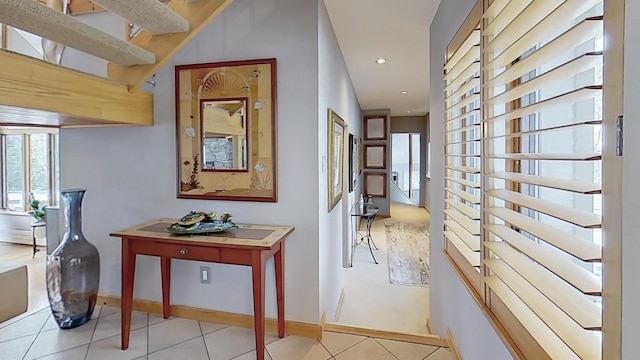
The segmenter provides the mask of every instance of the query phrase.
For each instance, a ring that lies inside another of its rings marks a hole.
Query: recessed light
[[[408,91],[402,91],[399,93],[403,95],[408,94]]]
[[[378,58],[375,62],[378,64],[384,64],[386,61],[386,59],[382,58]]]
[[[407,113],[411,113],[411,111],[407,111]]]

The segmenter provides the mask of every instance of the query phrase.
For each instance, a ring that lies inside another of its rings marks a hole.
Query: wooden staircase
[[[89,5],[87,0],[71,1],[70,8],[79,12],[82,7],[83,12],[108,10],[141,27],[141,31],[130,41],[113,37],[74,18],[43,5],[41,0],[0,0],[0,23],[20,29],[104,59],[108,60],[108,79],[93,76],[4,50],[0,50],[0,125],[22,125],[64,127],[69,126],[139,125],[153,125],[153,95],[137,89],[209,23],[221,13],[234,0],[173,0],[165,4],[157,0],[91,0],[96,5]]]

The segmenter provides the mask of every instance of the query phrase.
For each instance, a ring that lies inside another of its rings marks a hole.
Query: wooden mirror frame
[[[175,67],[177,179],[177,197],[189,199],[277,202],[277,115],[276,58],[183,65]],[[247,135],[247,170],[202,171],[202,150],[201,99],[230,100],[244,97],[248,98],[246,119]]]

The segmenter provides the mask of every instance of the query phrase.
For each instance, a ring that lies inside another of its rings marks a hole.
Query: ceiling
[[[410,116],[427,114],[429,107],[429,48],[428,44],[430,24],[441,0],[324,0],[362,110],[391,108],[391,116]],[[385,58],[387,63],[380,65],[375,63],[378,58]],[[402,91],[408,91],[403,96]]]

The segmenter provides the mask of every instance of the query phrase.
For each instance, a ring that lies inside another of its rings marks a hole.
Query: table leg
[[[280,243],[280,250],[274,255],[275,271],[276,282],[277,302],[278,330],[278,337],[283,338],[285,334],[284,301],[284,253],[285,255],[284,247],[284,243],[282,240]]]
[[[257,360],[264,360],[265,334],[265,306],[264,301],[265,295],[265,291],[264,287],[265,283],[265,261],[263,258],[261,250],[252,250],[252,266],[253,288],[254,316],[254,322]]]
[[[163,306],[163,315],[164,319],[168,319],[170,315],[170,291],[171,269],[171,258],[165,257],[161,257],[161,270],[162,284]]]
[[[33,245],[33,252],[32,259],[35,258],[35,255],[37,251],[36,248],[36,242],[35,227],[32,227],[32,231]]]
[[[133,291],[136,260],[136,254],[130,252],[129,246],[130,240],[127,238],[122,238],[122,261],[121,306],[121,346],[122,350],[126,350],[129,345],[131,318],[133,298]]]

